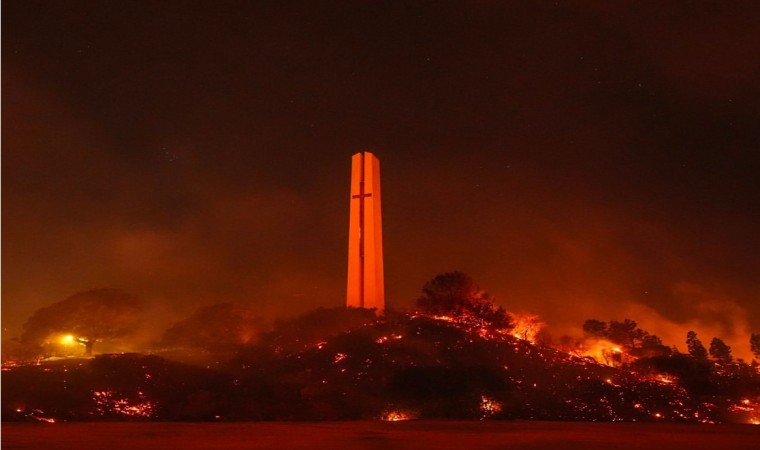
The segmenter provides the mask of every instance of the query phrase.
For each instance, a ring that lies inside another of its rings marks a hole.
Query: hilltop
[[[733,421],[747,422],[757,418],[758,375],[721,368],[722,372],[707,368],[706,382],[719,386],[723,392],[688,390],[678,377],[694,371],[685,355],[641,361],[635,367],[615,368],[515,337],[492,323],[474,317],[397,313],[378,319],[370,311],[343,309],[322,309],[279,325],[256,345],[237,347],[233,358],[202,367],[169,360],[158,355],[122,354],[3,368],[3,420],[230,420],[489,419],[599,421],[667,421],[701,423]]]

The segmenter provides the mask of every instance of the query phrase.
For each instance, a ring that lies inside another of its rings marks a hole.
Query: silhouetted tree
[[[188,318],[176,323],[165,331],[162,341],[163,345],[172,345],[209,348],[223,346],[253,343],[259,335],[259,320],[250,305],[237,303],[219,303],[200,307]]]
[[[641,340],[640,347],[635,350],[635,354],[638,356],[649,357],[655,357],[668,356],[673,354],[673,350],[669,347],[663,344],[661,339],[658,336],[646,333]]]
[[[92,354],[94,344],[98,341],[121,337],[129,334],[135,330],[138,324],[141,307],[140,301],[135,297],[117,289],[97,289],[75,294],[68,298],[36,311],[23,326],[24,331],[21,337],[21,342],[41,345],[56,334],[71,334],[76,341],[84,345],[86,355]]]
[[[641,340],[646,332],[637,328],[637,324],[635,321],[626,318],[623,322],[614,321],[610,321],[608,327],[608,333],[607,335],[610,340],[619,344],[633,347],[636,340]]]
[[[708,354],[706,349],[702,343],[697,337],[696,332],[692,331],[688,331],[686,338],[686,342],[689,354],[696,359],[701,360],[707,359]]]
[[[724,362],[729,362],[732,360],[731,351],[730,347],[724,343],[724,341],[716,337],[711,340],[709,351],[710,356],[719,361]]]
[[[760,334],[751,334],[750,341],[750,348],[755,357],[760,359]]]
[[[611,321],[608,323],[594,319],[586,320],[583,325],[583,329],[586,334],[599,338],[604,338],[621,345],[631,348],[643,343],[644,338],[650,335],[649,333],[638,328],[635,321],[626,318],[623,322]]]
[[[607,337],[607,323],[605,322],[593,319],[589,319],[584,322],[583,327],[583,331],[588,334],[597,337]]]
[[[478,287],[472,278],[463,272],[456,271],[437,275],[423,286],[421,295],[417,301],[417,306],[426,312],[437,314],[445,314],[456,313],[463,309],[468,309],[477,304],[490,301],[489,295]]]
[[[585,334],[590,337],[606,339],[626,348],[632,356],[645,357],[666,356],[673,353],[672,349],[664,345],[659,337],[639,328],[634,320],[626,318],[621,322],[612,320],[609,323],[593,319],[586,320],[583,325],[583,329]]]
[[[646,334],[642,339],[642,340],[641,344],[643,348],[661,346],[663,345],[662,341],[658,336],[650,334]]]
[[[498,327],[509,328],[512,324],[510,317],[503,308],[495,305],[493,300],[488,293],[480,289],[470,276],[462,272],[456,271],[437,275],[423,286],[422,294],[417,301],[417,306],[421,312],[436,315],[470,316],[485,320]]]

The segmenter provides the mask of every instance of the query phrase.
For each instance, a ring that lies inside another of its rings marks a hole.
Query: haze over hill
[[[206,341],[202,346],[188,342],[183,349],[177,340],[169,340],[176,348],[157,348],[157,355],[121,354],[100,355],[92,359],[65,359],[34,364],[6,364],[3,368],[3,421],[162,420],[319,420],[498,419],[715,423],[720,422],[760,423],[760,377],[756,367],[741,362],[674,353],[667,347],[615,344],[599,360],[530,341],[537,337],[484,297],[475,297],[466,303],[422,305],[417,313],[393,313],[378,319],[370,309],[318,309],[304,316],[281,322],[255,344],[233,344],[221,341]],[[170,361],[178,357],[194,364]]]
[[[382,161],[387,295],[399,309],[412,305],[421,280],[457,267],[476,276],[506,309],[534,311],[561,334],[588,318],[636,319],[642,327],[675,344],[692,328],[702,336],[720,336],[742,353],[750,333],[760,331],[760,217],[760,191],[757,187],[760,89],[758,2],[445,2],[203,2],[123,2],[25,0],[3,5],[3,69],[2,286],[3,338],[15,337],[33,311],[87,289],[111,287],[129,291],[154,306],[155,333],[201,306],[223,302],[250,303],[268,319],[344,304],[350,155],[361,150],[374,151]]]

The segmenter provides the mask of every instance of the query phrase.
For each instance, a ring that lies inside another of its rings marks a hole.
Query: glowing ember
[[[380,344],[388,342],[390,339],[397,340],[401,339],[404,337],[402,335],[398,334],[393,334],[389,337],[390,336],[383,336],[375,340],[376,343]]]
[[[666,375],[656,375],[655,380],[661,383],[668,384],[673,384],[677,379],[678,378],[672,376]]]
[[[95,410],[102,416],[113,414],[125,416],[151,418],[154,414],[155,404],[147,400],[142,392],[137,392],[137,401],[132,401],[128,398],[119,398],[114,391],[108,390],[104,391],[97,391],[93,392],[93,400],[95,404]]]
[[[755,408],[751,406],[749,406],[749,403],[743,404],[733,405],[731,405],[728,410],[734,413],[749,412],[754,412]]]
[[[23,416],[40,422],[51,423],[56,423],[56,419],[51,417],[44,417],[45,412],[39,409],[26,410],[22,408],[16,408],[15,412]]]
[[[433,315],[432,318],[443,321],[449,322],[453,322],[455,321],[453,317],[444,315]]]
[[[490,398],[485,396],[481,396],[480,408],[479,409],[483,416],[483,418],[491,416],[498,413],[502,410],[502,405],[498,402]]]
[[[392,421],[390,422],[410,420],[411,416],[407,412],[399,411],[390,411],[382,414],[381,420],[386,421]]]

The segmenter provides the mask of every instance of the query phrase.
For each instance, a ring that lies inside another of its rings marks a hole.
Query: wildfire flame
[[[512,313],[512,316],[514,324],[512,331],[512,335],[517,338],[525,340],[535,344],[536,338],[538,334],[547,324],[541,321],[538,315],[530,313]]]
[[[580,357],[590,357],[599,363],[613,367],[618,366],[623,362],[632,359],[618,344],[603,339],[601,340],[590,340],[584,343],[579,350],[571,353]]]
[[[381,420],[394,422],[399,421],[404,421],[409,420],[413,417],[407,412],[395,410],[393,411],[388,411],[382,415]]]

